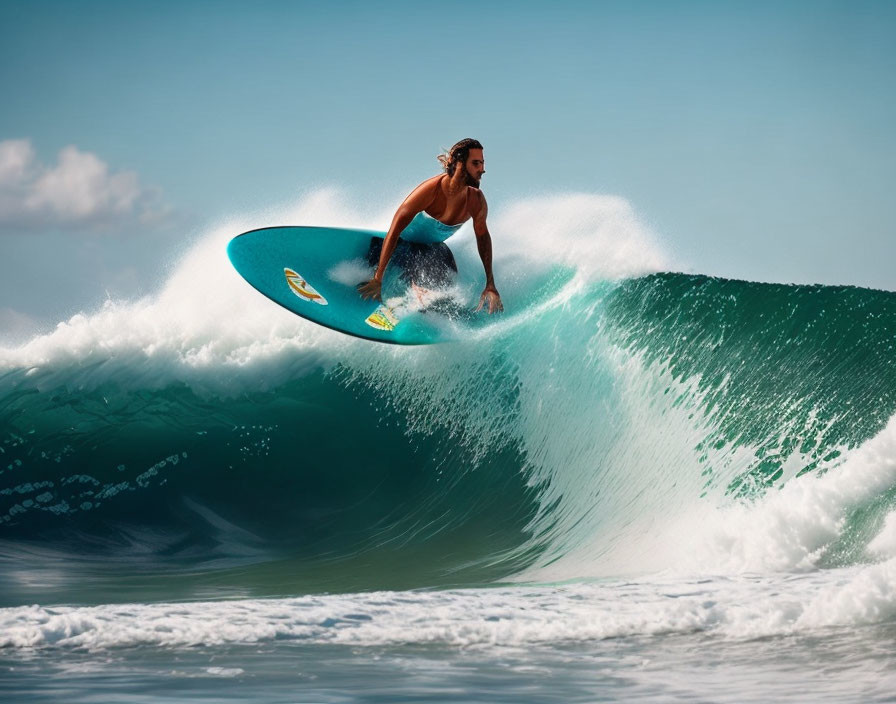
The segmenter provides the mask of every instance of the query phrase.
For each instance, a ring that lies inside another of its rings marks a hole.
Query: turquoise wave
[[[625,282],[615,293],[607,308],[614,339],[630,350],[640,350],[648,362],[664,364],[676,380],[695,379],[703,407],[713,416],[714,426],[698,449],[704,452],[725,447],[749,446],[755,448],[756,461],[728,485],[728,491],[748,497],[782,480],[784,463],[795,453],[809,459],[799,473],[810,472],[835,460],[844,448],[854,447],[881,431],[896,409],[896,295],[889,292],[842,286],[805,286],[753,283],[698,276],[659,274]]]
[[[125,358],[96,351],[37,367],[13,368],[0,378],[0,563],[0,603],[22,603],[40,593],[77,601],[190,597],[205,594],[275,594],[479,584],[534,575],[569,578],[640,569],[624,561],[639,537],[695,505],[757,500],[771,489],[804,474],[822,474],[883,429],[896,410],[896,294],[850,287],[775,285],[666,273],[612,283],[569,283],[558,298],[508,318],[468,343],[386,353],[366,343],[336,350],[324,369],[283,361],[283,368],[213,365],[208,375],[244,375],[240,391],[223,393],[171,376],[148,375],[139,351]],[[861,545],[851,549],[843,536],[867,535],[896,504],[893,486],[851,511],[831,563],[861,559]]]

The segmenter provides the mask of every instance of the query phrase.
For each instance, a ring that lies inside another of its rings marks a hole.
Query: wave
[[[849,287],[762,284],[664,272],[669,260],[622,199],[580,195],[537,198],[512,206],[496,219],[495,231],[514,234],[496,264],[508,313],[464,342],[410,350],[357,341],[298,319],[257,295],[227,266],[222,246],[244,223],[222,223],[183,258],[157,296],[140,301],[108,303],[99,312],[79,315],[23,345],[0,350],[0,562],[0,596],[10,604],[42,594],[78,601],[337,591],[476,585],[502,580],[553,581],[675,570],[724,573],[814,570],[892,558],[896,474],[892,419],[896,410],[896,294]],[[320,192],[299,205],[287,221],[375,226]],[[475,247],[467,231],[456,244],[460,267],[477,267]],[[546,294],[527,305],[535,285]]]

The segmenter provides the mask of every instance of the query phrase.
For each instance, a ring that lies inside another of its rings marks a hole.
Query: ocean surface
[[[667,255],[622,200],[583,194],[529,199],[507,208],[493,223],[498,281],[507,312],[458,343],[402,349],[350,338],[300,320],[257,294],[230,268],[223,251],[229,236],[269,221],[225,222],[196,237],[152,297],[107,302],[33,338],[0,345],[0,701],[304,702],[893,701],[896,696],[896,293],[843,286],[755,283],[671,272]],[[317,199],[292,214],[292,223],[374,226]],[[462,271],[481,271],[469,231],[451,242]],[[456,293],[474,307],[482,280]]]

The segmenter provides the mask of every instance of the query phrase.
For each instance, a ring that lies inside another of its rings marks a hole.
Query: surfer
[[[383,277],[390,259],[402,267],[403,277],[413,285],[446,286],[457,271],[455,259],[444,241],[458,230],[463,223],[472,218],[478,251],[485,270],[486,282],[476,312],[486,307],[490,314],[504,309],[494,282],[492,267],[492,245],[486,222],[488,208],[485,197],[479,187],[481,178],[485,171],[483,148],[479,141],[467,138],[458,142],[446,153],[438,157],[444,169],[443,173],[428,179],[414,189],[397,210],[385,239],[372,238],[367,262],[376,269],[373,279],[359,285],[358,290],[364,299],[382,300],[381,295]]]

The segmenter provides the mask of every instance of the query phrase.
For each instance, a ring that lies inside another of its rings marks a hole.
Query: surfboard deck
[[[259,292],[295,314],[319,324],[350,335],[379,342],[409,345],[432,344],[458,338],[460,328],[473,318],[466,309],[436,293],[410,289],[398,276],[394,266],[389,268],[383,284],[383,303],[362,299],[356,289],[358,284],[371,278],[374,270],[365,262],[372,237],[384,238],[385,233],[377,231],[303,226],[285,226],[256,229],[240,234],[230,241],[227,248],[228,257],[238,273]]]

